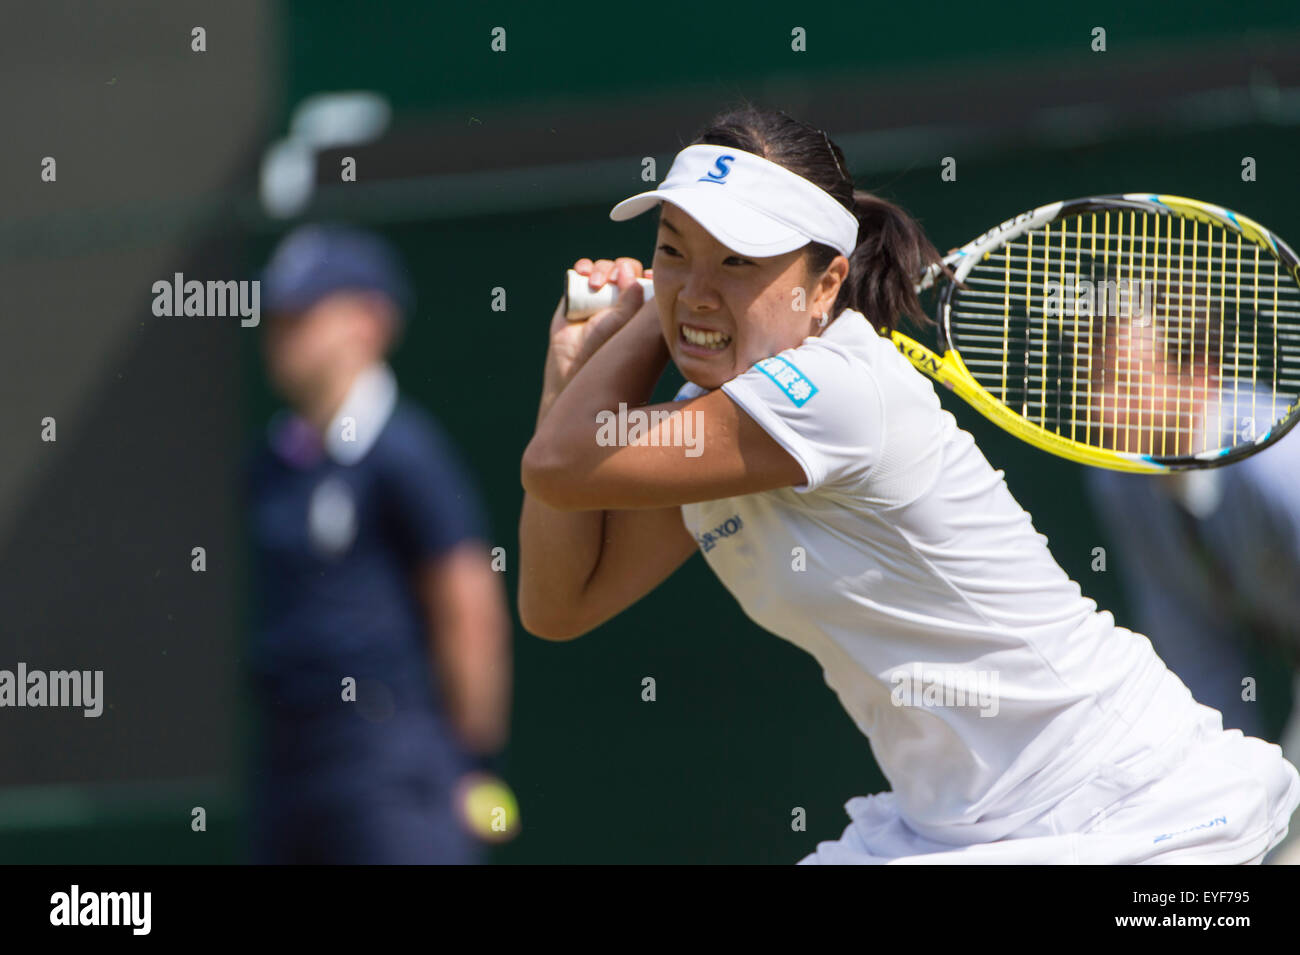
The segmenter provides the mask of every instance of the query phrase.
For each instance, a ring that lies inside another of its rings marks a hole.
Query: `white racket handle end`
[[[565,316],[570,321],[583,321],[602,309],[612,306],[617,300],[619,291],[615,283],[609,282],[599,290],[591,291],[587,277],[569,268],[567,272],[565,295]],[[652,279],[638,278],[637,280],[644,292],[646,302],[654,296],[654,287]]]

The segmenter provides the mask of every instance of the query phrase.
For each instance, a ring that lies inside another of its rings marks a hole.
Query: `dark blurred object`
[[[341,227],[304,226],[282,241],[264,274],[270,316],[263,339],[269,378],[293,410],[278,413],[249,470],[249,514],[252,523],[259,611],[251,664],[264,730],[254,776],[255,857],[259,862],[382,864],[483,862],[486,838],[467,823],[456,784],[500,750],[506,732],[510,674],[508,613],[499,576],[490,567],[482,507],[456,451],[433,418],[401,398],[386,359],[412,295],[395,253],[380,238]]]

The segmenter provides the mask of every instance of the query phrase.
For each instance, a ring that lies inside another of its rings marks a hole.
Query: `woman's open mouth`
[[[731,336],[719,332],[682,324],[679,327],[679,342],[686,346],[686,350],[693,353],[709,353],[723,351],[731,342]]]

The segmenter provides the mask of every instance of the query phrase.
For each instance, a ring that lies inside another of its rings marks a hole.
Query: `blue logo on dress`
[[[697,181],[704,182],[711,182],[725,185],[724,181],[730,171],[730,163],[734,162],[737,157],[733,155],[720,155],[715,161],[715,169],[703,176]]]
[[[711,530],[695,536],[697,541],[703,552],[707,552],[713,549],[720,540],[731,536],[743,527],[743,521],[737,513]]]
[[[789,398],[795,406],[801,407],[819,390],[794,364],[779,356],[773,356],[757,362],[755,367],[775,383]]]
[[[1174,832],[1161,834],[1153,839],[1153,844],[1193,831],[1211,828],[1221,825],[1226,825],[1227,821],[1226,816],[1219,816],[1198,825]]]

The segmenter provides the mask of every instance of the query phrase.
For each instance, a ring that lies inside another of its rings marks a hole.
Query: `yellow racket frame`
[[[970,374],[957,352],[949,350],[941,356],[900,332],[894,331],[891,337],[898,348],[917,368],[945,386],[995,424],[1022,440],[1041,449],[1081,464],[1137,473],[1166,473],[1172,470],[1169,466],[1150,460],[1141,455],[1099,449],[1067,438],[1034,424],[1012,410],[980,385]]]
[[[1147,455],[1097,448],[1058,434],[1025,419],[980,385],[966,367],[957,351],[945,346],[942,355],[896,330],[889,335],[899,350],[919,370],[946,387],[996,425],[1020,439],[1047,452],[1081,464],[1132,473],[1159,474],[1187,469],[1212,467],[1235,460],[1272,443],[1293,426],[1300,411],[1300,399],[1291,406],[1281,424],[1263,435],[1254,443],[1192,457],[1175,465],[1160,462]],[[1290,248],[1266,228],[1247,217],[1210,203],[1172,195],[1145,193],[1093,197],[1049,204],[1010,219],[959,249],[944,260],[961,281],[976,262],[1006,242],[1042,224],[1075,212],[1105,207],[1124,208],[1162,206],[1199,221],[1234,230],[1248,240],[1269,250],[1300,285],[1300,264]],[[918,290],[931,286],[940,272],[932,267],[918,285]],[[943,343],[950,341],[946,307],[939,325]]]

